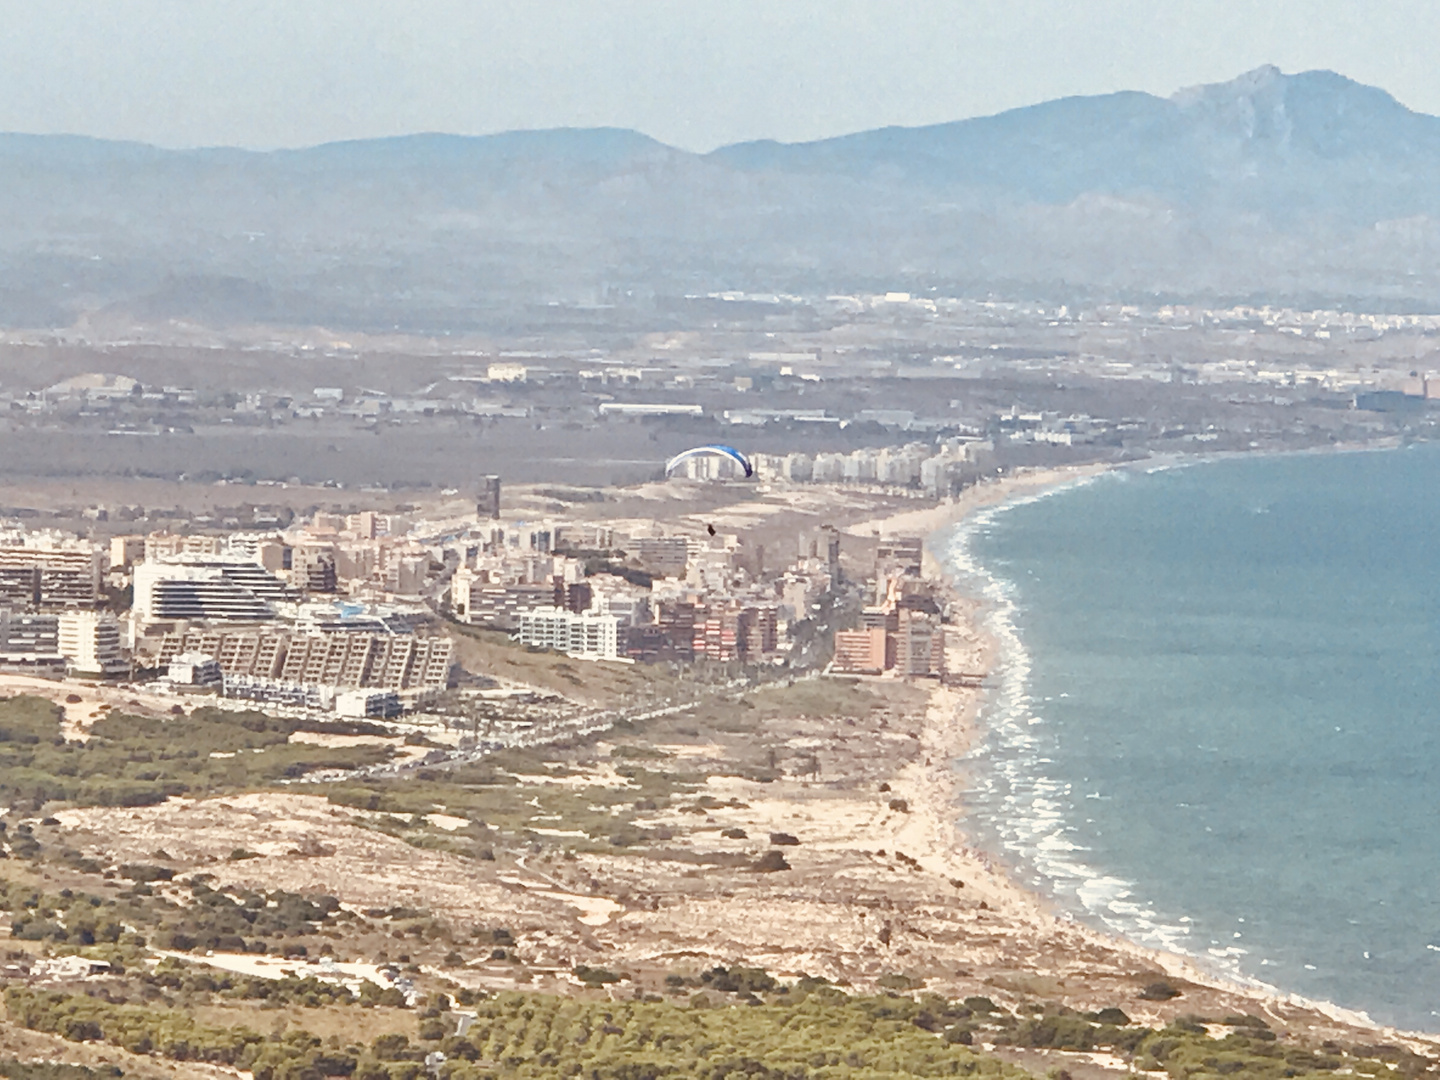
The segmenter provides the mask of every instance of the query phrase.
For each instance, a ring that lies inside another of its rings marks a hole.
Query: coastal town
[[[603,494],[481,477],[466,498],[296,512],[284,527],[130,531],[134,510],[92,515],[90,537],[12,523],[0,556],[7,605],[1,683],[15,736],[58,723],[66,764],[27,752],[25,773],[10,771],[4,850],[50,923],[10,906],[9,980],[29,992],[129,1000],[130,970],[208,971],[209,984],[311,988],[369,1005],[399,1032],[425,1006],[448,1017],[421,1052],[465,1055],[465,1031],[508,993],[551,994],[652,1008],[735,992],[765,1000],[788,979],[910,999],[985,1001],[993,1016],[942,1022],[958,1054],[973,1045],[1020,1067],[1100,1077],[1131,1068],[1094,1040],[1111,1038],[1091,1019],[1065,1036],[1014,1035],[1029,1014],[1117,1017],[1140,1035],[1213,1014],[1232,1025],[1199,1038],[1280,1037],[1338,1069],[1385,1059],[1424,1069],[1433,1046],[1324,1006],[1237,985],[1193,960],[1137,947],[1072,919],[966,840],[954,766],[983,740],[982,711],[996,656],[982,603],[942,569],[926,540],[980,508],[1092,475],[1097,466],[1010,470],[946,493],[744,476],[726,454],[695,454],[666,479]],[[272,933],[246,921],[211,924],[185,914],[202,894],[221,904],[317,896],[336,913]],[[126,905],[132,930],[70,938],[67,894]],[[29,1032],[0,1032],[32,1053],[54,1029],[37,1011]],[[343,1007],[336,1019],[342,1040],[364,1041]],[[187,745],[165,749],[167,726]]]
[[[75,1055],[78,1034],[133,1022],[149,1033],[83,1050],[86,1061],[154,1076],[156,1008],[247,1032],[280,1000],[298,1031],[323,1021],[337,1045],[272,1053],[339,1063],[379,1080],[413,1067],[458,1080],[492,1074],[512,1000],[608,1009],[619,1028],[726,1006],[911,1009],[898,1032],[924,1031],[956,1067],[1062,1071],[1091,1080],[1227,1053],[1240,1069],[1326,1073],[1433,1070],[1435,1044],[1326,1005],[1243,982],[1213,963],[1131,942],[1019,883],[1019,868],[978,840],[965,803],[1003,672],[992,603],[957,572],[948,544],[981,510],[1108,472],[1225,455],[1392,445],[1429,437],[1439,415],[1429,319],[1334,312],[962,304],[899,294],[805,301],[735,294],[706,300],[709,328],[577,346],[565,337],[427,344],[388,338],[184,341],[182,328],[147,328],[145,341],[8,337],[0,346],[0,471],[0,659],[7,1004],[0,1051]],[[209,1060],[263,1073],[271,1050],[193,1029]]]
[[[922,537],[846,537],[820,513],[829,500],[814,499],[813,521],[787,535],[784,524],[764,520],[745,528],[747,507],[734,505],[735,485],[718,500],[707,494],[708,481],[677,479],[669,487],[713,506],[708,514],[680,504],[673,520],[621,518],[553,512],[537,518],[502,510],[501,478],[484,478],[479,503],[459,517],[362,511],[346,514],[319,511],[283,530],[127,533],[92,539],[13,523],[0,538],[0,585],[4,598],[0,664],[7,673],[149,685],[161,690],[382,717],[422,711],[489,674],[459,671],[451,628],[472,627],[508,634],[518,645],[598,662],[732,665],[906,677],[945,675],[943,615],[931,583],[921,576]],[[752,485],[773,506],[792,485]]]
[[[1309,5],[966,4],[518,4],[446,0],[225,4],[12,4],[0,77],[0,522],[0,1080],[1440,1080],[1440,864],[1433,858],[1440,636],[1440,391],[1440,12],[1412,3]]]

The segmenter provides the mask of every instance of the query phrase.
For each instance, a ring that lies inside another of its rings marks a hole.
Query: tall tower
[[[841,579],[840,568],[840,533],[834,526],[826,525],[820,530],[826,541],[826,559],[832,588],[839,585]]]
[[[500,516],[501,494],[501,477],[493,474],[482,477],[476,511],[478,520],[498,520]]]

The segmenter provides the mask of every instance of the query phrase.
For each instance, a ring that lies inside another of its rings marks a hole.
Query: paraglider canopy
[[[702,456],[717,456],[731,460],[743,470],[745,477],[752,477],[754,472],[752,465],[740,451],[730,446],[715,444],[687,449],[671,459],[665,466],[665,473],[668,477],[674,469],[691,458]]]

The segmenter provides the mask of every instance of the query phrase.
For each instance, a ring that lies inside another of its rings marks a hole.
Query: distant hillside
[[[485,137],[418,135],[268,153],[220,149],[177,151],[76,137],[0,135],[0,323],[68,326],[77,316],[424,330],[533,325],[597,304],[637,305],[718,289],[821,291],[902,287],[1062,296],[1159,294],[1437,307],[1440,296],[1440,119],[1410,111],[1384,92],[1324,71],[1291,75],[1264,67],[1228,83],[1185,90],[1167,99],[1134,92],[1054,101],[989,117],[919,128],[888,128],[805,144],[745,143],[694,156],[630,131],[610,129],[521,132]]]
[[[718,150],[710,157],[740,169],[848,177],[889,186],[909,185],[927,192],[985,191],[1052,204],[1068,203],[1088,194],[1160,199],[1182,208],[1256,213],[1279,223],[1306,213],[1334,215],[1358,224],[1440,210],[1440,118],[1411,112],[1384,92],[1321,70],[1288,77],[1268,66],[1224,84],[1194,88],[1165,99],[1137,92],[1063,99],[984,118],[919,128],[889,128],[806,144],[747,143]]]

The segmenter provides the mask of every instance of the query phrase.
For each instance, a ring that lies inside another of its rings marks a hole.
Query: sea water
[[[1392,451],[1237,459],[1166,469],[1120,471],[975,516],[947,541],[951,564],[989,597],[989,626],[1002,652],[987,703],[987,736],[963,768],[971,833],[1004,850],[1022,877],[1087,919],[1151,945],[1187,952],[1234,976],[1367,1012],[1378,1021],[1440,1031],[1440,446]]]

